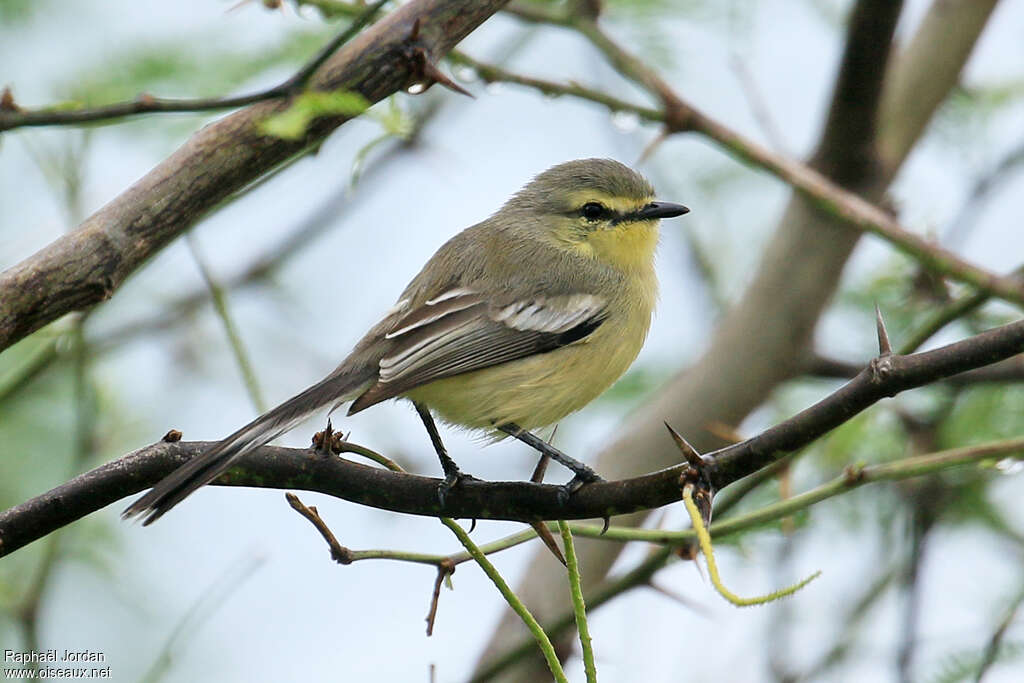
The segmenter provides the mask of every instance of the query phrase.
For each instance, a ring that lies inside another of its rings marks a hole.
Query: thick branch
[[[0,351],[35,330],[69,312],[86,309],[110,297],[132,272],[226,197],[289,158],[318,143],[348,119],[342,116],[322,118],[312,124],[303,139],[295,141],[266,136],[259,131],[259,123],[287,106],[287,102],[260,102],[203,128],[191,137],[180,149],[76,229],[0,275]],[[343,47],[313,75],[309,87],[322,90],[346,89],[357,92],[373,103],[423,78],[423,63],[415,51],[435,61],[504,4],[506,0],[416,0],[398,9]],[[413,26],[419,21],[419,29],[413,41]]]
[[[890,70],[880,109],[880,132],[878,146],[883,163],[891,169],[900,164],[932,119],[932,114],[947,97],[948,83],[956,81],[999,0],[934,0],[919,27]]]
[[[947,379],[942,383],[954,387],[964,387],[987,384],[1003,384],[1024,382],[1024,355],[1018,355],[994,364],[958,374]],[[853,378],[862,370],[862,366],[855,363],[816,354],[812,354],[808,360],[805,371],[807,375],[827,378],[847,380]]]
[[[589,484],[561,504],[560,487],[529,482],[497,482],[465,481],[448,493],[442,506],[436,494],[440,480],[377,468],[307,450],[265,446],[246,456],[216,483],[222,485],[301,489],[320,492],[357,503],[407,514],[524,521],[595,518],[645,510],[679,501],[679,478],[686,464],[626,480]],[[807,444],[883,398],[1010,357],[1024,351],[1024,319],[935,350],[907,356],[881,356],[832,395],[760,435],[709,454],[708,474],[713,485],[719,489]],[[205,442],[159,442],[83,474],[57,488],[0,514],[0,557],[75,520],[156,483],[174,469],[213,444]]]

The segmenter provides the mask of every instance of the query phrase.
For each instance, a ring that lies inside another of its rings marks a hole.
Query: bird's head
[[[645,267],[651,264],[657,240],[659,219],[679,216],[689,212],[685,206],[654,200],[654,188],[645,178],[625,165],[611,159],[581,159],[560,164],[543,172],[516,194],[502,209],[502,213],[515,217],[518,225],[532,236],[620,268]]]

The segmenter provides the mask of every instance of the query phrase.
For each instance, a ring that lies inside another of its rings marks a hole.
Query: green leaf
[[[368,101],[358,93],[347,91],[337,91],[329,92],[311,91],[298,96],[286,110],[270,117],[261,123],[260,128],[263,133],[284,139],[295,140],[304,136],[310,123],[318,117],[332,115],[342,115],[352,117],[362,114],[370,105]]]

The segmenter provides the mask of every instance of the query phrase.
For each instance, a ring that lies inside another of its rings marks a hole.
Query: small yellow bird
[[[660,219],[688,213],[683,205],[655,201],[651,183],[630,168],[609,159],[583,159],[560,164],[538,175],[490,218],[459,233],[440,248],[405,289],[398,301],[329,376],[251,422],[167,476],[125,510],[123,517],[144,516],[144,525],[155,521],[192,492],[216,478],[244,454],[276,438],[325,405],[350,402],[349,415],[395,396],[410,399],[423,419],[447,477],[438,494],[442,496],[464,476],[445,451],[430,412],[453,424],[499,436],[512,435],[573,470],[575,476],[563,490],[566,495],[598,477],[593,470],[546,443],[529,431],[553,424],[590,402],[617,380],[634,361],[646,338],[658,290],[653,263]]]

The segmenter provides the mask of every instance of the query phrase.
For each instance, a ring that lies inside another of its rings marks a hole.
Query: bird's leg
[[[507,423],[496,428],[525,443],[571,470],[574,474],[573,479],[563,486],[560,496],[564,504],[570,496],[585,484],[603,480],[594,470],[585,464],[569,456],[530,432],[524,430],[514,423]]]
[[[433,446],[438,456],[445,475],[445,479],[438,489],[438,499],[443,508],[447,495],[459,482],[465,479],[475,479],[470,475],[464,474],[448,453],[441,439],[435,423],[427,407],[421,403],[413,401],[413,404],[423,423],[430,437]]]

